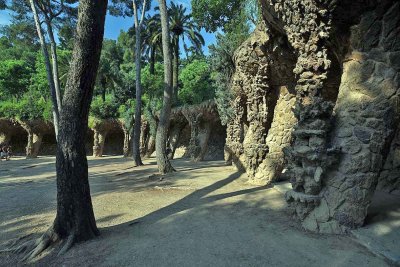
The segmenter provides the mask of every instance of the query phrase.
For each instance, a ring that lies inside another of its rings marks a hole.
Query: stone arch
[[[40,120],[18,120],[19,125],[27,132],[27,136],[26,157],[29,158],[34,158],[38,157],[41,148],[44,135],[50,135],[55,132],[52,123],[46,121]]]
[[[110,129],[105,137],[104,148],[103,153],[107,155],[124,155],[124,140],[125,136],[124,132],[122,128],[116,125]]]
[[[120,152],[121,156],[123,154],[124,140],[124,133],[118,120],[110,119],[105,120],[96,121],[94,126],[92,127],[94,139],[93,144],[93,157],[102,157],[104,153],[105,144],[107,136],[111,133],[111,140],[121,148],[115,152]],[[107,152],[111,152],[112,154],[116,151],[112,151],[112,149],[107,148]]]
[[[26,153],[25,149],[27,144],[27,138],[28,136],[26,131],[19,125],[17,121],[12,119],[0,118],[0,144],[6,144],[12,146],[12,150],[14,155],[25,155]]]

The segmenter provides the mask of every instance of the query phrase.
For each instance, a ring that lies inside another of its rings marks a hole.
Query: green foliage
[[[106,95],[105,101],[104,102],[101,96],[96,96],[92,101],[90,111],[90,116],[95,118],[98,119],[112,119],[119,118],[119,105],[116,103],[115,98],[113,95]]]
[[[180,75],[180,79],[182,83],[182,87],[179,91],[179,99],[181,103],[186,104],[197,104],[209,99],[213,98],[215,94],[215,89],[212,84],[210,72],[210,67],[208,63],[204,60],[195,60],[183,68]]]
[[[26,61],[22,60],[3,60],[0,65],[0,99],[4,99],[10,97],[19,97],[23,95],[27,91],[30,81],[31,70],[28,65]]]
[[[216,32],[219,28],[223,29],[225,33],[232,30],[228,28],[235,24],[241,24],[241,21],[255,25],[257,22],[259,15],[258,4],[258,0],[192,0],[193,17],[200,26],[205,28],[209,32]]]
[[[29,93],[24,94],[22,98],[18,99],[14,98],[4,101],[0,102],[0,117],[11,118],[15,118],[23,120],[29,120],[42,119],[48,121],[52,121],[52,106],[50,101],[48,101],[43,97],[31,92],[27,92]]]
[[[50,91],[47,76],[46,68],[45,66],[43,54],[39,51],[37,54],[37,59],[35,63],[35,70],[32,74],[31,82],[30,86],[30,90],[39,92],[41,95],[49,97],[50,95]]]
[[[234,23],[226,26],[230,31],[224,34],[217,34],[217,43],[209,47],[211,56],[210,54],[211,65],[213,73],[212,77],[215,88],[216,101],[222,124],[225,124],[229,121],[233,114],[232,104],[233,96],[230,88],[231,78],[234,72],[235,68],[233,57],[236,50],[250,35],[250,29],[245,20],[241,20],[241,23],[237,24]]]
[[[156,63],[155,66],[155,73],[151,74],[150,70],[150,66],[146,66],[142,69],[141,76],[141,80],[143,91],[143,100],[144,104],[148,103],[150,99],[157,98],[162,99],[164,87],[164,69],[162,64],[160,63]]]
[[[133,100],[129,100],[126,104],[121,105],[118,109],[119,116],[124,122],[126,128],[130,131],[131,131],[134,124],[134,118],[136,103],[137,102]]]
[[[240,9],[242,5],[245,0],[191,0],[193,16],[202,28],[203,26],[207,31],[211,32],[215,32],[218,28],[223,27],[231,20],[233,19]]]

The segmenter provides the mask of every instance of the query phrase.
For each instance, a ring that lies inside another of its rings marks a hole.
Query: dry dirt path
[[[282,194],[271,187],[258,187],[246,184],[246,177],[238,175],[220,161],[198,163],[194,164],[182,159],[172,161],[178,172],[168,176],[162,181],[152,176],[157,170],[154,159],[146,160],[144,166],[134,169],[130,160],[117,157],[108,157],[97,159],[89,157],[89,172],[94,209],[101,236],[94,240],[75,246],[62,257],[55,257],[53,253],[48,254],[32,264],[42,266],[260,266],[388,266],[384,261],[376,257],[348,237],[311,234],[303,231],[288,215]],[[36,235],[46,230],[54,219],[56,202],[54,157],[43,157],[35,160],[15,159],[8,162],[0,161],[0,243],[28,234]],[[15,265],[11,255],[0,254],[0,266]]]

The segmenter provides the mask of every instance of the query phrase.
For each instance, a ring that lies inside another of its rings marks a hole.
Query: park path
[[[304,232],[288,214],[282,193],[272,187],[259,187],[247,184],[245,175],[237,174],[221,161],[204,162],[195,164],[183,159],[174,160],[173,164],[179,172],[166,176],[161,182],[155,174],[157,170],[154,159],[145,160],[145,166],[133,169],[131,160],[118,157],[107,157],[96,159],[89,157],[89,172],[94,209],[98,225],[102,234],[99,238],[76,246],[63,256],[58,258],[50,253],[35,263],[40,266],[305,266],[388,266],[385,262],[371,254],[347,236],[320,235]],[[44,157],[37,159],[27,160],[20,158],[7,162],[0,162],[0,243],[28,234],[36,235],[46,230],[54,219],[56,202],[54,157]],[[2,254],[0,258],[0,266],[8,266],[14,264],[12,256]]]

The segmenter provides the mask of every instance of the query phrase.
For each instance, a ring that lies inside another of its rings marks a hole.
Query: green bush
[[[14,98],[4,101],[0,102],[0,117],[11,118],[15,118],[23,120],[27,120],[42,119],[48,121],[52,121],[52,106],[51,102],[43,97],[35,95],[29,93],[25,93],[21,99]]]
[[[210,68],[209,64],[204,60],[194,60],[194,61],[185,66],[181,72],[180,77],[182,84],[182,88],[179,89],[178,95],[179,101],[183,104],[198,104],[206,100],[214,98],[215,94],[215,89],[212,83],[211,77]]]
[[[91,116],[97,119],[114,119],[119,118],[119,106],[115,100],[114,96],[112,95],[106,95],[106,98],[104,102],[100,95],[95,97],[94,97],[91,104],[90,112],[90,116]]]

